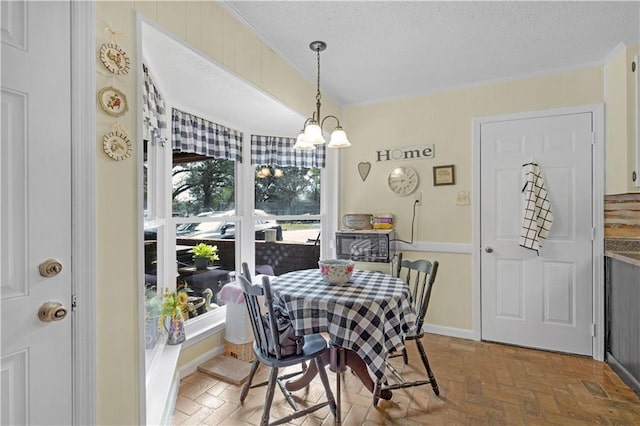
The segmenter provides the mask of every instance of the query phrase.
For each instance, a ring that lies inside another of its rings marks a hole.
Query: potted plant
[[[207,268],[208,264],[212,261],[219,260],[218,251],[217,246],[213,246],[208,244],[200,243],[194,247],[191,251],[193,254],[193,259],[197,270],[202,270]]]
[[[164,299],[161,312],[160,322],[165,329],[167,330],[168,334],[167,344],[173,345],[181,343],[185,340],[184,319],[188,301],[188,296],[185,291],[171,292],[166,291],[164,295]]]

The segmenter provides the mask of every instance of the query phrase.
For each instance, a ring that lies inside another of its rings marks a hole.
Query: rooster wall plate
[[[127,55],[118,45],[111,43],[106,43],[101,46],[100,53],[100,59],[104,66],[111,72],[115,74],[127,74],[130,68],[130,60]]]
[[[128,104],[126,95],[119,90],[111,86],[109,86],[101,89],[98,94],[98,101],[101,107],[107,114],[118,117],[128,111]]]

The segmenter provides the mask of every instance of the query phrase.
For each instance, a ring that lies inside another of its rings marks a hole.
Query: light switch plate
[[[470,204],[470,195],[469,191],[461,191],[457,193],[456,204],[461,206]]]

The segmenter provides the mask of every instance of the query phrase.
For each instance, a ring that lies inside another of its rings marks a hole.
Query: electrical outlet
[[[422,192],[418,192],[415,197],[415,201],[417,201],[417,206],[422,206]]]

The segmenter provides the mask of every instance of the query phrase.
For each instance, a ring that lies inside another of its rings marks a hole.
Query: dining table
[[[347,283],[335,284],[325,282],[318,268],[290,272],[279,276],[271,281],[274,304],[284,308],[289,315],[296,335],[301,336],[318,333],[328,333],[331,348],[335,349],[331,358],[339,358],[354,370],[369,390],[373,391],[373,386],[384,380],[387,353],[404,348],[404,335],[415,326],[416,316],[413,306],[409,287],[403,280],[382,272],[356,269]],[[304,374],[307,378],[286,387],[292,391],[307,383],[314,370],[309,368],[310,373]],[[366,365],[367,375],[362,374],[362,365]],[[345,366],[339,365],[339,369]]]

